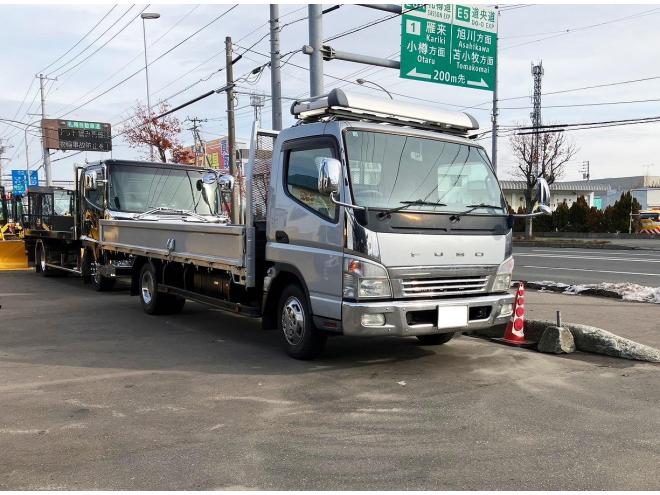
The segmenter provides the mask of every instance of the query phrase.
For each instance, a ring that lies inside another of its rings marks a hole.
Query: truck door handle
[[[275,234],[275,238],[276,242],[281,243],[289,243],[289,238],[285,231],[278,230]]]

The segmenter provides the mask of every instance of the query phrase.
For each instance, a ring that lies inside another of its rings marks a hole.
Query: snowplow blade
[[[28,269],[28,260],[25,251],[25,243],[21,240],[4,240],[0,242],[0,270],[7,270]]]

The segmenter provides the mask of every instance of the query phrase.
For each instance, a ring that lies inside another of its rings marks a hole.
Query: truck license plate
[[[437,325],[438,329],[455,328],[465,327],[468,323],[468,306],[440,306],[438,309],[438,323]]]

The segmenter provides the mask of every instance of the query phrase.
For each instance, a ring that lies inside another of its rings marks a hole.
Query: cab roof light
[[[353,119],[380,122],[385,122],[394,124],[464,134],[479,129],[478,121],[471,115],[464,112],[453,112],[421,105],[365,95],[346,92],[340,89],[335,89],[326,95],[297,101],[292,104],[291,113],[302,121],[315,121],[332,116]]]

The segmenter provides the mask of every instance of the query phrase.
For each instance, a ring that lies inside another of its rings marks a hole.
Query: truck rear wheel
[[[139,280],[139,295],[141,304],[143,309],[146,313],[154,315],[161,314],[172,314],[180,312],[183,308],[185,304],[185,298],[171,294],[163,293],[158,291],[157,273],[155,267],[150,263],[145,263],[141,270]]]
[[[278,306],[278,326],[285,351],[291,357],[302,360],[311,360],[318,356],[326,345],[327,336],[318,331],[314,326],[306,297],[301,288],[296,285],[289,285],[282,292]]]
[[[441,345],[446,343],[454,337],[455,333],[441,333],[443,334],[420,335],[416,337],[422,345]]]

